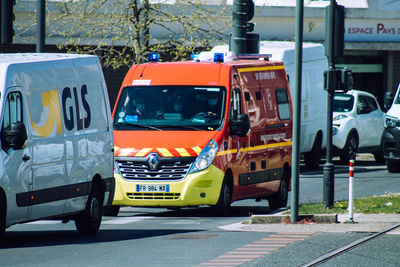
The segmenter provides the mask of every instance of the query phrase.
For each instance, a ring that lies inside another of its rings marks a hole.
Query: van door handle
[[[24,155],[22,159],[24,160],[22,161],[26,161],[30,160],[30,156],[26,155]]]

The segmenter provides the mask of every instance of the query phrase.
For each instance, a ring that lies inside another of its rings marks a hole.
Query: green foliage
[[[373,197],[355,199],[353,204],[355,213],[375,214],[384,213],[389,213],[400,214],[400,194],[386,194],[382,196],[371,196]],[[332,209],[325,209],[323,204],[308,204],[299,206],[299,214],[309,214],[344,213],[348,213],[348,201],[336,201]]]
[[[48,35],[55,37],[59,36],[66,40],[65,43],[58,45],[60,49],[76,53],[89,53],[98,55],[102,60],[103,66],[112,66],[116,68],[144,62],[149,52],[155,51],[168,56],[168,60],[179,60],[188,59],[188,55],[192,54],[196,48],[201,47],[205,48],[222,41],[226,42],[227,37],[224,33],[227,25],[226,19],[222,16],[225,11],[225,6],[206,6],[199,0],[176,0],[174,5],[166,4],[166,0],[151,1],[147,0],[81,0],[79,1],[71,1],[53,2],[51,12],[47,15]]]

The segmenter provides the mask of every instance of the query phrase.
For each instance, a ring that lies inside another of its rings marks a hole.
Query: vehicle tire
[[[109,207],[103,207],[103,215],[106,216],[118,216],[118,214],[120,210],[120,206],[118,205],[113,205]]]
[[[228,178],[229,177],[225,176],[221,189],[219,199],[216,205],[212,207],[212,211],[214,216],[222,217],[227,216],[229,216],[231,210],[232,192],[232,185],[228,182]]]
[[[383,143],[383,138],[380,145],[379,151],[377,151],[373,153],[375,160],[376,163],[385,163],[384,153],[383,146],[384,148]]]
[[[93,184],[91,193],[90,194],[86,205],[86,209],[78,215],[75,219],[75,224],[77,229],[80,234],[93,234],[97,233],[100,227],[102,216],[103,206],[102,208],[104,193],[100,186]]]
[[[400,161],[396,160],[387,160],[386,163],[387,169],[389,173],[399,173],[400,171]]]
[[[6,221],[6,204],[5,200],[1,195],[0,197],[0,243],[4,241],[5,239]]]
[[[378,151],[373,153],[374,157],[376,163],[383,163],[385,162],[384,153],[382,150],[380,151]]]
[[[320,159],[321,159],[322,147],[322,139],[320,135],[317,135],[316,137],[311,151],[304,154],[304,160],[305,166],[306,168],[315,169],[319,167]]]
[[[342,164],[347,165],[349,164],[350,159],[356,159],[356,156],[358,148],[358,142],[357,138],[355,134],[350,134],[348,137],[344,148],[340,154],[340,160]]]
[[[280,208],[285,207],[287,206],[288,194],[288,186],[285,180],[283,179],[282,178],[281,183],[278,192],[273,195],[270,197],[268,199],[269,206],[271,210],[272,211],[276,210]]]

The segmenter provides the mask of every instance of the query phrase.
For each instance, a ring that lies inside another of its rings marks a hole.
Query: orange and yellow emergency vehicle
[[[214,60],[209,60],[206,53],[192,61],[182,62],[151,62],[132,66],[122,84],[113,113],[115,166],[116,189],[112,209],[108,211],[109,215],[117,215],[121,205],[136,206],[181,207],[189,206],[211,205],[216,215],[228,215],[233,201],[244,199],[267,199],[272,210],[285,206],[290,188],[292,142],[292,103],[287,76],[282,61],[269,61],[266,55],[249,56],[245,59],[233,55],[230,60],[224,60],[224,54],[215,54]]]

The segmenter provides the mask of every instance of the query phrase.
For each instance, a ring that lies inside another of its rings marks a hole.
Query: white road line
[[[25,224],[30,224],[45,225],[58,224],[62,222],[59,220],[41,220],[39,221],[35,221],[27,223]]]
[[[229,231],[247,231],[244,229],[246,225],[241,222],[237,222],[239,223],[235,223],[231,224],[218,227],[218,228]]]
[[[116,219],[104,220],[102,222],[103,225],[106,224],[116,225],[121,224],[127,224],[140,221],[147,219],[150,219],[155,217],[147,216],[141,216],[139,217],[117,217]]]

